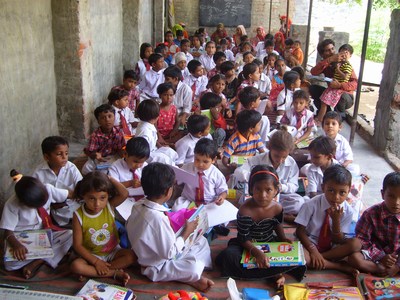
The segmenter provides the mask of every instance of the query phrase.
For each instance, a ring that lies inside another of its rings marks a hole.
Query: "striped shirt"
[[[229,139],[224,151],[223,155],[228,158],[233,154],[241,156],[253,156],[257,154],[257,150],[265,152],[265,147],[263,142],[259,134],[250,134],[248,141],[238,130]]]
[[[237,226],[238,232],[237,237],[240,243],[243,243],[247,241],[262,242],[269,242],[274,240],[274,230],[277,226],[283,222],[283,210],[279,214],[271,218],[265,218],[259,222],[255,222],[250,216],[243,216],[238,213],[237,218]]]
[[[341,83],[344,82],[348,82],[352,73],[353,69],[350,63],[348,62],[343,62],[340,67],[340,71],[346,74],[346,76],[344,79],[336,70],[334,74],[334,79]]]

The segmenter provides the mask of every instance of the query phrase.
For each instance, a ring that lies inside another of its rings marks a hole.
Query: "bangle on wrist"
[[[99,259],[97,257],[95,261],[92,265],[95,266]]]
[[[312,250],[316,249],[315,243],[314,245],[313,243],[309,245],[308,248],[308,249]]]

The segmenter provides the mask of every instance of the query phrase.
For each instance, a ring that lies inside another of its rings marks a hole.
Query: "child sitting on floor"
[[[194,161],[194,149],[196,144],[200,139],[204,137],[208,138],[212,140],[212,137],[209,132],[210,130],[210,121],[207,116],[194,114],[188,118],[187,124],[188,134],[176,142],[175,145],[176,152],[178,153],[178,158],[176,162],[177,165],[180,166],[184,164],[189,163]]]
[[[114,126],[122,130],[125,136],[130,137],[135,134],[135,130],[133,126],[137,127],[137,119],[135,119],[134,115],[128,106],[129,103],[128,100],[129,93],[125,90],[114,89],[109,93],[108,98],[109,104],[111,104],[115,110],[115,115]]]
[[[225,166],[229,168],[233,171],[237,167],[237,163],[231,163],[230,159],[232,155],[245,156],[253,156],[257,154],[257,152],[264,153],[266,150],[264,143],[261,139],[259,133],[261,126],[261,115],[258,111],[252,110],[243,110],[236,116],[236,120],[237,130],[229,139],[224,149],[222,161]]]
[[[362,272],[369,273],[382,277],[392,277],[398,275],[400,269],[399,258],[399,241],[400,225],[399,221],[400,209],[400,172],[393,172],[386,175],[383,181],[383,186],[381,192],[383,200],[384,201],[369,208],[363,213],[356,226],[356,236],[361,243],[362,247],[361,252],[357,252],[349,256],[349,264],[356,268]]]
[[[27,176],[23,176],[15,185],[15,195],[5,203],[0,222],[0,228],[5,230],[5,240],[11,248],[16,261],[5,261],[4,266],[7,271],[18,270],[22,270],[22,275],[25,279],[29,279],[34,276],[39,267],[45,263],[55,268],[72,246],[72,230],[62,230],[52,224],[51,219],[49,215],[51,203],[62,203],[67,199],[68,191],[64,189],[58,189],[49,184],[44,185],[36,178]],[[16,239],[16,234],[21,231],[32,230],[39,229],[53,229],[51,242],[54,253],[54,257],[39,259],[26,260],[27,247]]]
[[[296,234],[305,249],[304,250],[306,262],[308,267],[319,270],[326,269],[332,269],[344,272],[354,276],[359,272],[346,262],[340,260],[348,256],[361,249],[361,243],[355,238],[348,238],[348,235],[351,231],[351,223],[355,212],[351,206],[347,203],[346,199],[350,191],[352,178],[350,172],[340,165],[335,165],[328,168],[324,173],[322,188],[323,193],[304,203],[299,212],[295,220],[297,224]]]
[[[72,272],[81,276],[96,277],[111,277],[118,281],[125,286],[131,277],[122,269],[128,267],[136,261],[136,255],[129,249],[122,249],[119,245],[119,240],[118,233],[114,218],[114,208],[121,204],[128,197],[128,192],[123,185],[113,178],[108,176],[101,172],[96,171],[88,174],[80,181],[76,187],[75,192],[76,197],[83,200],[84,204],[74,213],[73,220],[73,246],[75,251],[80,257],[75,259],[71,264],[71,268]]]
[[[198,103],[201,93],[206,90],[208,82],[207,78],[204,74],[204,68],[200,61],[193,59],[195,60],[193,60],[189,62],[187,67],[190,73],[190,75],[189,76],[184,78],[184,83],[185,83],[191,88],[192,92],[192,104],[194,108],[199,106],[195,103]]]
[[[84,148],[84,152],[89,158],[82,169],[82,174],[86,174],[96,169],[97,164],[107,161],[116,157],[122,157],[122,150],[125,145],[125,140],[123,131],[114,127],[115,111],[111,105],[107,104],[103,104],[95,109],[94,114],[99,124],[99,128],[92,133],[89,139],[88,147]]]
[[[285,112],[286,111],[290,110],[293,100],[293,95],[294,91],[299,89],[301,84],[300,77],[298,73],[293,71],[287,71],[283,76],[284,89],[280,92],[277,98],[277,110],[278,116],[275,123],[280,123],[280,121]]]
[[[221,51],[217,51],[213,56],[213,59],[215,66],[214,68],[207,72],[207,77],[209,80],[214,76],[218,74],[220,74],[221,70],[220,69],[221,64],[225,62],[226,61],[226,57],[225,53]]]
[[[282,267],[270,267],[269,261],[265,254],[254,246],[252,242],[292,242],[285,235],[283,227],[283,207],[273,199],[278,195],[280,187],[279,179],[277,173],[271,166],[261,165],[257,165],[251,171],[249,183],[249,190],[252,197],[245,202],[240,208],[237,217],[237,223],[238,231],[237,238],[231,239],[228,243],[228,247],[219,254],[216,259],[216,264],[222,266],[222,277],[247,278],[253,279],[264,278],[275,278],[276,282],[278,288],[282,287],[285,281],[283,274],[287,272],[295,276],[300,281],[303,277],[306,270],[306,266]],[[244,248],[247,249],[256,259],[257,268],[251,269],[244,268],[240,262]]]
[[[123,79],[123,84],[118,86],[113,87],[112,90],[115,89],[120,90],[124,90],[128,92],[128,106],[134,115],[136,110],[136,109],[139,104],[140,100],[140,93],[138,89],[136,89],[136,87],[140,79],[139,75],[134,71],[132,70],[127,70],[124,72]]]
[[[143,169],[142,186],[146,197],[135,204],[126,225],[128,236],[134,252],[138,254],[138,262],[142,267],[142,274],[146,276],[153,281],[178,281],[186,283],[203,292],[207,292],[215,283],[202,275],[204,268],[212,266],[209,246],[205,237],[200,237],[198,241],[192,245],[189,251],[184,256],[177,258],[175,257],[183,251],[185,241],[196,228],[198,220],[187,222],[181,235],[178,238],[170,225],[169,217],[164,213],[170,210],[163,205],[172,197],[175,175],[171,167],[160,163],[151,163]]]
[[[151,66],[148,60],[150,56],[153,52],[153,48],[151,44],[147,43],[142,43],[140,47],[140,58],[137,63],[135,69],[136,72],[139,76],[140,81],[144,80],[144,77],[145,73],[151,69]]]
[[[190,173],[195,174],[199,177],[199,183],[202,182],[197,188],[185,184],[182,192],[182,196],[177,199],[174,204],[172,210],[176,211],[182,208],[187,208],[191,202],[195,202],[198,207],[201,204],[207,204],[213,202],[220,206],[223,203],[227,195],[227,190],[228,190],[225,177],[219,169],[214,165],[218,152],[212,140],[204,138],[197,141],[194,151],[195,156],[194,158],[194,162],[183,165],[182,169]]]
[[[163,73],[165,65],[164,64],[164,57],[160,54],[154,53],[149,56],[149,63],[152,68],[148,71],[145,72],[144,79],[140,82],[141,97],[141,101],[145,99],[152,99],[157,98],[157,86],[164,82],[164,78]]]
[[[178,132],[179,122],[178,114],[176,106],[173,103],[174,98],[175,90],[172,84],[167,82],[160,84],[157,88],[157,92],[159,95],[161,100],[160,107],[160,114],[157,123],[157,129],[161,139],[169,143],[175,142],[175,139]]]
[[[202,54],[199,59],[200,62],[203,66],[206,72],[208,72],[213,69],[214,69],[216,65],[213,59],[213,57],[216,51],[216,45],[214,41],[208,41],[206,44],[205,49],[206,53]]]
[[[68,157],[69,145],[67,140],[59,136],[49,136],[44,139],[41,145],[43,156],[45,161],[37,167],[32,176],[39,179],[44,184],[50,184],[54,187],[68,191],[68,198],[65,202],[51,205],[51,215],[58,225],[63,226],[70,224],[74,211],[81,205],[71,198],[76,185],[83,177],[77,167],[71,162],[68,161]]]

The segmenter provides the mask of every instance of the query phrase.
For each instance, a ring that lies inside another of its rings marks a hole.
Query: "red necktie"
[[[43,225],[44,229],[51,229],[55,231],[58,231],[65,230],[53,224],[51,219],[45,208],[41,207],[37,208],[37,209],[39,216],[42,220]]]
[[[195,99],[196,85],[196,80],[191,87],[192,91],[192,101],[196,100]]]
[[[119,112],[118,110],[119,116],[120,114],[121,126],[124,133],[124,135],[131,135],[131,133],[127,123],[126,119],[122,113],[121,109]]]
[[[331,233],[329,221],[329,215],[327,211],[324,213],[326,213],[324,221],[322,225],[318,240],[318,244],[317,247],[320,252],[324,252],[331,249],[331,241],[332,243],[331,237]]]
[[[301,113],[296,113],[296,129],[300,129],[302,125],[302,113],[300,112]]]
[[[151,67],[150,62],[149,64],[148,60],[143,60],[143,62],[146,68],[146,71],[149,71]]]
[[[134,181],[138,181],[139,179],[138,175],[134,172],[136,171],[132,169],[130,169],[130,171],[132,174],[132,180]],[[134,198],[135,200],[136,201],[137,201],[143,198],[143,195],[138,195],[140,196],[128,196]]]
[[[195,202],[197,206],[204,204],[204,183],[202,177],[205,174],[202,172],[198,172],[199,182],[199,186],[200,187],[196,188]]]

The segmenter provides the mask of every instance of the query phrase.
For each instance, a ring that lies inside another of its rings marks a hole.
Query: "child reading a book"
[[[113,178],[101,172],[96,171],[88,174],[77,184],[75,191],[75,196],[80,199],[83,199],[84,203],[78,210],[74,212],[73,221],[73,246],[75,251],[80,257],[74,260],[71,264],[71,271],[81,276],[96,277],[110,277],[115,279],[125,286],[131,277],[123,269],[133,264],[136,260],[135,254],[129,249],[122,249],[119,245],[119,240],[118,233],[114,218],[114,208],[121,204],[128,196],[128,191],[123,185]]]
[[[251,172],[249,182],[249,192],[252,197],[243,204],[240,208],[237,217],[237,223],[238,231],[237,238],[231,239],[228,243],[228,247],[219,254],[216,259],[217,265],[221,266],[223,277],[246,278],[250,279],[263,278],[274,278],[278,288],[284,285],[285,279],[283,273],[289,272],[299,281],[303,278],[306,268],[305,266],[283,267],[271,267],[268,257],[261,250],[254,246],[253,242],[271,242],[275,241],[284,242],[292,242],[285,235],[283,228],[283,207],[273,199],[278,195],[280,187],[279,178],[274,168],[266,165],[256,165]],[[256,259],[257,268],[251,269],[247,269],[240,263],[244,248]]]
[[[355,238],[348,238],[348,234],[352,232],[350,226],[355,212],[351,206],[347,203],[346,199],[350,191],[352,179],[351,173],[346,169],[339,165],[334,165],[325,170],[322,185],[323,194],[316,196],[303,204],[295,220],[297,224],[296,234],[304,247],[305,256],[306,262],[308,267],[319,270],[324,269],[332,269],[344,272],[354,276],[359,272],[346,262],[340,260],[360,250],[361,246],[360,242]]]
[[[399,222],[400,206],[400,172],[391,172],[384,177],[381,193],[384,201],[367,209],[356,224],[356,235],[362,245],[362,250],[349,256],[349,263],[362,272],[369,273],[382,277],[391,277],[397,275],[400,269],[399,258],[399,238],[400,226]]]
[[[44,185],[37,178],[26,176],[22,176],[20,180],[15,185],[15,196],[11,198],[5,203],[0,222],[0,228],[5,230],[5,240],[9,245],[14,256],[17,260],[4,262],[5,269],[9,271],[22,269],[22,276],[26,279],[33,277],[40,266],[46,263],[54,269],[72,246],[72,230],[60,230],[61,228],[54,226],[49,215],[51,203],[62,203],[67,199],[68,191],[64,189],[58,189],[49,184]],[[57,230],[52,232],[52,248],[54,252],[54,256],[49,258],[25,259],[30,245],[20,243],[16,236],[20,231],[35,230],[38,229],[50,229]]]
[[[141,182],[146,198],[139,201],[133,206],[132,213],[128,220],[126,225],[128,236],[134,252],[138,254],[138,262],[142,267],[142,274],[146,276],[153,281],[178,281],[186,283],[203,292],[207,292],[214,284],[214,282],[202,275],[204,268],[212,266],[209,246],[206,239],[202,236],[191,246],[189,251],[184,255],[176,259],[175,257],[184,250],[185,241],[196,228],[198,220],[187,222],[181,235],[177,237],[170,224],[169,217],[164,213],[170,210],[163,205],[172,197],[175,175],[171,167],[167,165],[159,163],[151,163],[143,169],[142,180]]]
[[[58,225],[65,226],[71,222],[73,213],[80,205],[72,199],[72,194],[77,183],[83,178],[78,168],[73,163],[68,161],[69,144],[67,140],[60,136],[49,136],[44,139],[41,145],[44,161],[44,162],[37,167],[33,174],[33,177],[37,178],[44,184],[50,184],[57,188],[68,190],[68,198],[64,203],[58,204],[53,204],[51,207],[51,215]]]
[[[191,202],[195,202],[197,206],[214,202],[218,205],[222,205],[227,195],[228,188],[226,183],[226,179],[222,173],[214,164],[218,153],[217,148],[212,140],[205,138],[198,140],[194,149],[194,162],[183,165],[182,169],[190,173],[198,175],[199,181],[199,186],[198,188],[187,185],[189,184],[184,184],[182,195],[175,202],[172,210],[176,211],[182,208],[187,208]]]

